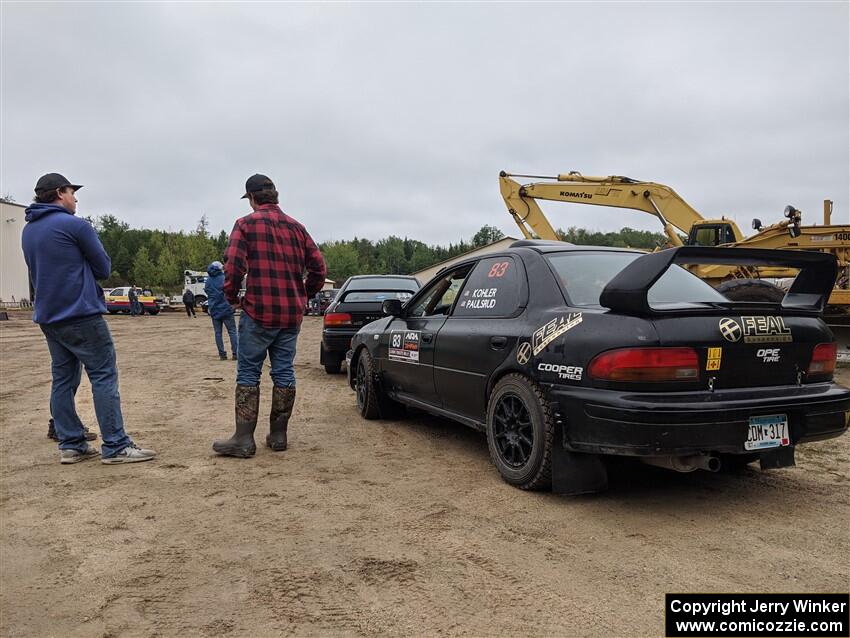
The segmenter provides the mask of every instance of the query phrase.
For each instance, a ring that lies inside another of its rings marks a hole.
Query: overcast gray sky
[[[282,208],[303,222],[317,240],[405,235],[433,243],[455,242],[488,223],[519,237],[498,193],[498,171],[549,175],[574,170],[590,175],[616,174],[669,184],[705,216],[732,215],[747,230],[752,216],[777,222],[786,203],[802,209],[807,222],[821,222],[823,198],[835,199],[835,219],[847,223],[850,197],[850,14],[848,2],[821,3],[307,4],[257,3],[19,3],[2,2],[2,145],[0,191],[28,203],[37,176],[54,170],[85,186],[79,194],[81,215],[113,214],[136,227],[190,230],[205,213],[213,230],[230,229],[236,218],[250,211],[239,198],[248,175],[265,172],[278,184]],[[612,230],[626,226],[660,231],[658,222],[642,213],[551,203],[544,207],[553,225]]]

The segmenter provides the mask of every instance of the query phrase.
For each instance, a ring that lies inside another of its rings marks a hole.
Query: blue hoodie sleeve
[[[88,262],[96,279],[107,279],[111,274],[111,260],[109,256],[106,252],[94,228],[88,223],[81,220],[77,237],[81,251]]]

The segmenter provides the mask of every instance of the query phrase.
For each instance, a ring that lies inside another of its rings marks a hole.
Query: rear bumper
[[[791,440],[793,445],[839,436],[847,430],[850,413],[850,390],[832,382],[811,385],[708,392],[673,393],[664,395],[554,386],[550,394],[558,419],[563,423],[563,447],[569,451],[636,456],[688,455],[713,452],[739,454],[751,453],[744,449],[750,417],[780,414],[787,415]]]

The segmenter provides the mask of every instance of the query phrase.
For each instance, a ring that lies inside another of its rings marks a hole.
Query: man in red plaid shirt
[[[254,212],[236,221],[225,254],[225,297],[236,306],[243,277],[247,274],[246,291],[241,303],[243,312],[240,319],[236,395],[236,431],[230,439],[214,441],[213,448],[218,454],[246,458],[254,455],[256,450],[254,438],[259,406],[259,386],[263,363],[268,355],[274,384],[270,417],[270,432],[266,439],[267,446],[276,452],[287,448],[287,428],[294,404],[296,391],[293,364],[297,339],[307,299],[323,288],[326,272],[325,262],[315,243],[302,225],[284,213],[278,205],[278,193],[272,180],[257,173],[247,180],[245,194]]]

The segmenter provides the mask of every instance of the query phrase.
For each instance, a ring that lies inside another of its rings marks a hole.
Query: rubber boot
[[[267,446],[274,451],[283,451],[287,449],[287,431],[288,423],[292,413],[296,394],[296,387],[274,387],[273,392],[272,405],[270,415],[270,433],[266,439]]]
[[[218,440],[213,443],[213,450],[219,455],[249,458],[255,454],[256,448],[253,435],[256,427],[259,407],[259,386],[247,386],[237,385],[235,393],[235,413],[236,429],[234,434],[231,438],[224,440]]]

